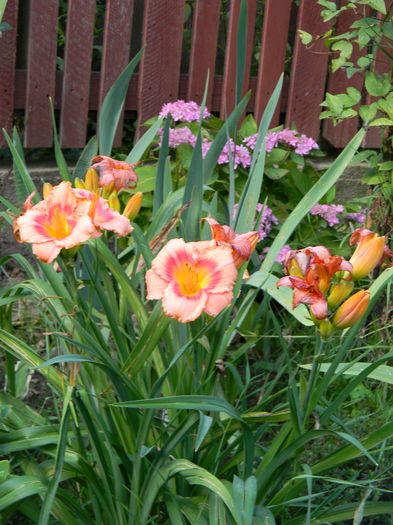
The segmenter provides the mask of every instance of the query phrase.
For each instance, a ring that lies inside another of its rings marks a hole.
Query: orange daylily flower
[[[92,159],[93,164],[92,164],[91,168],[99,170],[99,186],[102,187],[113,186],[117,192],[125,188],[135,188],[138,178],[133,168],[137,164],[130,164],[126,162],[113,159],[107,156],[99,155]]]
[[[334,327],[341,329],[347,328],[352,326],[363,317],[368,308],[370,300],[370,292],[365,290],[361,290],[350,297],[339,307],[334,316],[332,323]]]
[[[244,262],[248,260],[254,250],[259,239],[259,233],[255,231],[251,231],[241,234],[236,234],[228,225],[220,225],[214,218],[205,218],[211,228],[212,238],[218,245],[226,245],[231,247],[234,261],[237,268],[240,268]]]
[[[352,278],[355,280],[361,279],[365,277],[378,266],[381,262],[384,254],[386,238],[375,233],[370,230],[363,228],[359,228],[352,233],[350,240],[350,245],[358,244],[349,262],[353,265]]]

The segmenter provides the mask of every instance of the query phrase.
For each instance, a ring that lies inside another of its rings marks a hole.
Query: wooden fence
[[[130,59],[134,10],[137,0],[106,0],[100,71],[91,71],[96,0],[68,0],[63,68],[57,70],[57,48],[58,0],[8,0],[4,18],[14,28],[3,33],[0,39],[0,125],[11,131],[15,110],[24,117],[24,144],[27,148],[48,147],[52,145],[52,128],[47,96],[52,97],[59,112],[60,141],[63,147],[83,147],[86,141],[88,119],[99,107],[106,92]],[[285,123],[314,138],[323,137],[336,147],[342,148],[358,129],[358,119],[354,118],[335,127],[326,121],[322,126],[319,119],[320,107],[326,88],[333,93],[341,92],[350,84],[362,90],[363,76],[357,73],[349,82],[344,72],[330,73],[328,68],[329,54],[321,40],[308,49],[300,43],[297,27],[316,35],[324,34],[329,26],[322,21],[317,0],[301,0],[298,8],[291,0],[265,0],[257,75],[250,76],[252,55],[255,46],[258,0],[248,0],[247,58],[245,69],[252,95],[248,108],[259,118],[286,63],[289,36],[293,38],[291,67],[284,86],[279,107],[272,124]],[[208,70],[215,72],[222,6],[220,0],[196,0],[193,8],[188,74],[181,74],[185,0],[144,0],[141,42],[145,48],[138,72],[132,78],[125,105],[126,110],[136,111],[139,124],[158,113],[163,103],[180,98],[200,102]],[[211,74],[207,103],[210,111],[229,114],[235,100],[236,39],[240,0],[232,0],[229,5],[223,74]],[[354,20],[352,12],[347,12],[338,19],[338,30],[343,33]],[[16,58],[22,44],[27,45],[25,67],[16,68]],[[29,9],[25,34],[18,34],[18,15],[20,28],[21,9]],[[377,68],[379,72],[387,71],[391,65],[378,55]],[[378,136],[370,133],[366,142],[369,147],[378,146]],[[121,141],[120,131],[116,139],[117,146]]]

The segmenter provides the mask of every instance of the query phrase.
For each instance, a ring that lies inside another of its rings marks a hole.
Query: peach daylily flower
[[[236,234],[228,225],[220,225],[214,218],[205,218],[211,229],[212,239],[219,245],[226,245],[231,247],[234,261],[237,268],[240,268],[244,262],[248,260],[254,250],[259,239],[259,233],[255,231],[250,231],[243,234]]]
[[[79,198],[74,193],[69,182],[63,182],[51,190],[45,199],[33,206],[31,201],[32,195],[26,200],[22,214],[14,222],[14,231],[16,239],[20,242],[31,243],[33,251],[37,258],[46,263],[52,263],[63,248],[68,249],[75,247],[93,237],[97,237],[97,231],[89,215],[89,211],[91,207],[91,202],[84,198]]]
[[[109,230],[121,237],[131,233],[133,229],[128,218],[122,215],[110,207],[107,200],[101,197],[97,194],[83,189],[72,189],[75,195],[80,198],[87,199],[91,204],[89,211],[89,214],[93,223],[97,230]]]
[[[99,186],[104,187],[113,185],[117,192],[125,188],[135,188],[137,183],[138,178],[133,168],[137,164],[130,164],[126,162],[113,159],[109,157],[100,155],[93,158],[92,161],[93,163],[91,167],[99,170]]]
[[[386,238],[375,233],[370,230],[363,228],[358,228],[352,234],[350,240],[350,245],[358,244],[350,260],[350,261],[353,266],[353,279],[356,280],[364,278],[378,266],[382,261],[384,255]]]
[[[146,272],[147,300],[162,300],[163,309],[166,315],[184,323],[195,320],[204,312],[211,316],[215,316],[231,303],[233,296],[233,287],[238,274],[232,256],[231,249],[227,246],[217,246],[214,241],[207,241],[186,243],[183,239],[178,238],[170,240],[158,254],[152,262],[152,268]]]

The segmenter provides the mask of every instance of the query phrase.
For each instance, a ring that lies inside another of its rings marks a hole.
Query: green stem
[[[315,396],[313,396],[313,392],[319,370],[319,359],[324,349],[325,341],[321,339],[319,332],[316,332],[316,339],[315,352],[312,366],[307,386],[304,404],[304,417],[303,422],[305,422],[311,413],[315,406]]]

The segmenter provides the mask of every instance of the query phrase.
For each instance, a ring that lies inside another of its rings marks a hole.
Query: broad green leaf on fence
[[[13,172],[15,187],[15,191],[18,203],[23,203],[27,196],[28,196],[28,192],[26,188],[22,177],[19,171],[17,164],[14,159],[13,164]],[[26,164],[25,160],[23,147],[20,138],[18,131],[16,127],[14,127],[12,137],[14,146],[20,157],[23,163]]]
[[[7,3],[7,0],[0,0],[0,22],[1,24],[2,20]]]
[[[245,110],[249,101],[250,95],[250,91],[243,98],[230,115],[227,120],[227,126],[222,126],[211,145],[203,163],[203,179],[205,184],[207,184],[216,166],[217,161],[227,141],[227,131],[231,134],[233,134],[241,117]]]
[[[54,111],[53,102],[49,96],[49,102],[51,115],[53,132],[54,150],[56,162],[62,180],[68,181],[72,180],[71,179],[70,173],[59,142],[56,123]]]
[[[255,224],[255,211],[260,195],[263,179],[266,151],[264,143],[267,131],[276,108],[281,92],[283,81],[283,74],[282,74],[267,104],[261,120],[258,132],[258,140],[254,152],[254,156],[248,179],[241,196],[238,209],[235,228],[238,233],[243,233],[253,229]]]
[[[230,493],[224,484],[216,477],[208,471],[185,459],[177,459],[159,469],[151,479],[143,504],[140,520],[141,523],[147,523],[150,510],[161,487],[172,477],[176,475],[181,475],[189,484],[203,487],[217,495],[221,499],[228,509],[237,525],[243,524],[235,506],[234,501]]]
[[[300,305],[294,309],[292,308],[293,291],[287,287],[283,287],[277,288],[276,284],[278,280],[278,278],[262,269],[252,274],[250,278],[246,283],[249,286],[262,289],[265,291],[278,302],[299,321],[306,326],[312,326],[313,323],[310,317],[306,305]]]
[[[134,146],[126,158],[126,162],[135,163],[139,161],[142,157],[147,148],[149,147],[157,133],[162,124],[163,118],[159,118],[143,135]]]
[[[393,366],[381,365],[376,369],[372,371],[367,375],[367,379],[372,379],[389,384],[393,384]],[[336,373],[341,373],[345,375],[352,376],[357,376],[366,369],[370,367],[370,363],[358,362],[351,365],[347,363],[341,363],[337,366]],[[328,370],[331,364],[330,362],[321,364],[319,369],[323,374]],[[306,369],[311,370],[312,366],[311,364],[306,364],[304,365],[300,365],[300,367]]]
[[[351,161],[362,142],[365,134],[365,130],[361,128],[333,163],[326,172],[302,199],[288,217],[281,228],[268,252],[265,259],[262,264],[261,269],[269,272],[280,250],[287,241],[297,226],[310,210],[327,192],[337,181]]]
[[[231,417],[242,422],[241,416],[235,408],[224,399],[212,396],[196,395],[185,395],[183,396],[175,396],[129,401],[113,404],[116,406],[126,408],[149,408],[183,410],[181,409],[215,412],[223,412],[227,414]]]
[[[142,193],[155,191],[157,172],[157,168],[155,165],[151,165],[147,164],[148,165],[143,165],[135,167],[135,172],[138,176],[138,180],[137,187],[129,193],[143,192]]]
[[[114,83],[106,95],[99,113],[98,128],[98,135],[99,151],[100,155],[110,156],[115,135],[125,101],[126,96],[130,80],[135,68],[139,62],[143,52],[142,48],[124,69]]]
[[[93,157],[97,155],[98,147],[97,140],[96,136],[93,136],[86,145],[81,154],[76,164],[75,168],[73,172],[73,179],[77,178],[84,179],[86,173],[91,164]]]
[[[35,197],[33,198],[33,202],[38,202],[39,198],[39,194],[37,188],[34,183],[28,171],[24,161],[5,129],[3,129],[4,136],[11,151],[13,159],[14,164],[18,171],[18,173],[25,186],[27,194],[36,193]]]

